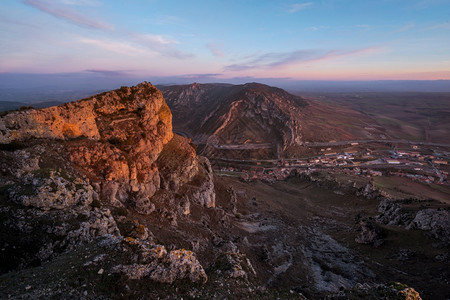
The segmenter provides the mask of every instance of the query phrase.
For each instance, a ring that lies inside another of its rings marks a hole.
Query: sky
[[[181,77],[193,80],[207,78],[219,81],[231,78],[271,78],[301,80],[423,80],[450,79],[450,0],[360,0],[356,1],[336,0],[309,1],[219,0],[176,1],[172,0],[134,0],[126,1],[104,0],[0,0],[0,74],[21,73],[43,74],[80,73],[107,76],[134,76]]]

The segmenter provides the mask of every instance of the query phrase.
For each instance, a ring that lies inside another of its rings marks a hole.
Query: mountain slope
[[[382,129],[376,127],[371,133],[365,129],[368,117],[351,109],[333,106],[305,99],[292,95],[281,89],[257,83],[248,83],[243,85],[205,84],[194,84],[190,85],[161,87],[164,96],[174,115],[174,124],[175,130],[191,137],[198,144],[201,151],[209,157],[238,157],[247,155],[262,158],[275,157],[281,155],[291,156],[305,150],[304,142],[326,142],[332,140],[350,140],[360,138],[368,138],[382,134]]]

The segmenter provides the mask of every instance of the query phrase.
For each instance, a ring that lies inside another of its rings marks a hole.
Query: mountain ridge
[[[370,131],[366,129],[368,116],[354,110],[342,107],[334,106],[293,95],[281,89],[257,83],[248,83],[243,85],[199,84],[195,83],[191,85],[161,87],[164,96],[174,115],[173,122],[175,129],[187,133],[199,146],[200,151],[209,157],[221,157],[238,158],[243,155],[257,158],[287,156],[294,156],[307,151],[306,142],[327,142],[331,140],[339,140],[366,139],[372,137],[386,135],[382,128],[371,126]],[[335,126],[340,124],[348,124],[348,126]]]

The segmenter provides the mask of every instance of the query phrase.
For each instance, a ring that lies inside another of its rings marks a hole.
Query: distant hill
[[[199,150],[210,157],[275,157],[279,155],[292,156],[306,150],[304,142],[327,142],[333,140],[346,140],[380,138],[384,135],[383,128],[378,127],[374,124],[368,128],[368,116],[355,110],[309,100],[291,94],[279,88],[257,83],[249,83],[241,85],[217,84],[194,84],[189,85],[159,86],[173,114],[173,124],[175,130],[192,138],[199,146]]]
[[[48,101],[32,103],[19,102],[9,101],[0,101],[0,111],[4,111],[15,110],[19,109],[22,107],[44,108],[48,107],[55,106],[62,104],[64,102],[56,101]]]
[[[0,101],[0,111],[5,111],[18,109],[23,106],[25,106],[28,104],[21,102],[4,101]]]
[[[448,137],[450,134],[450,93],[439,93],[435,92],[431,93],[395,92],[372,92],[370,93],[308,93],[308,98],[316,99],[321,102],[348,108],[353,109],[365,114],[376,123],[384,127],[394,139],[403,139],[411,141],[416,141],[438,143],[448,143]]]

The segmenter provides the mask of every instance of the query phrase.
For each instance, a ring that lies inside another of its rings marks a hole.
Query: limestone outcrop
[[[71,103],[43,109],[11,112],[0,118],[0,144],[18,144],[37,139],[54,141],[63,145],[73,165],[87,177],[92,188],[86,189],[84,193],[94,193],[101,200],[118,207],[128,206],[143,214],[148,214],[154,211],[156,207],[152,197],[161,189],[175,193],[188,183],[195,179],[197,183],[189,185],[184,191],[190,190],[189,200],[210,208],[214,206],[214,187],[211,168],[207,159],[197,157],[194,144],[185,138],[172,134],[172,115],[159,90],[149,83],[145,82],[133,87],[125,87]],[[19,190],[15,193],[16,200],[24,204],[50,208],[77,202],[79,197],[70,185],[78,185],[82,183],[64,181],[55,181],[50,173],[37,181],[31,182],[24,169],[20,174],[25,176],[22,180],[26,186],[34,185],[40,191],[31,196]],[[65,186],[66,190],[59,189],[56,195],[50,186]],[[39,164],[30,165],[30,169],[40,169]]]
[[[390,199],[384,199],[379,202],[378,208],[378,212],[380,213],[376,218],[377,222],[385,225],[396,226],[405,226],[409,225],[413,218],[413,216],[408,212],[399,204]]]
[[[382,238],[381,231],[380,229],[372,218],[363,217],[359,217],[356,221],[357,225],[357,234],[355,238],[355,242],[362,244],[371,244],[375,247],[381,246],[384,242]]]
[[[383,199],[378,206],[378,211],[380,214],[376,217],[376,221],[384,225],[395,226],[399,226],[412,230],[416,229],[425,231],[427,236],[433,240],[433,246],[437,248],[446,248],[450,243],[450,214],[448,210],[444,209],[435,209],[431,208],[418,210],[417,212],[408,211],[399,204],[389,199]]]
[[[447,248],[450,244],[450,213],[448,210],[430,209],[425,209],[417,212],[414,218],[408,226],[407,229],[418,229],[427,231],[427,235],[431,238],[436,241],[433,245],[442,248]]]
[[[188,279],[193,282],[206,283],[207,277],[203,268],[196,258],[193,252],[184,249],[180,249],[169,251],[168,252],[164,246],[138,242],[132,241],[139,246],[138,253],[138,261],[132,264],[125,265],[121,264],[114,267],[112,272],[124,273],[129,279],[141,279],[146,278],[156,282],[167,283],[171,283],[177,280]]]
[[[1,272],[27,267],[50,260],[56,256],[81,246],[92,245],[95,240],[110,236],[119,241],[124,239],[121,233],[127,226],[120,219],[130,212],[147,215],[153,213],[158,217],[170,218],[175,226],[177,215],[189,215],[191,204],[206,208],[215,207],[215,193],[211,165],[206,158],[197,156],[195,146],[191,141],[172,132],[172,115],[159,90],[149,83],[144,82],[133,87],[125,87],[64,105],[42,109],[10,112],[0,117],[0,222],[3,254],[10,260],[1,265]],[[141,265],[146,265],[146,276],[157,282],[171,282],[183,278],[202,283],[206,282],[206,273],[190,250],[166,250],[161,244],[158,249],[151,240],[153,235],[145,225],[138,224],[134,230],[135,237],[142,241],[140,254],[147,258],[128,264],[122,264],[121,270],[127,274],[130,269],[136,278]]]

